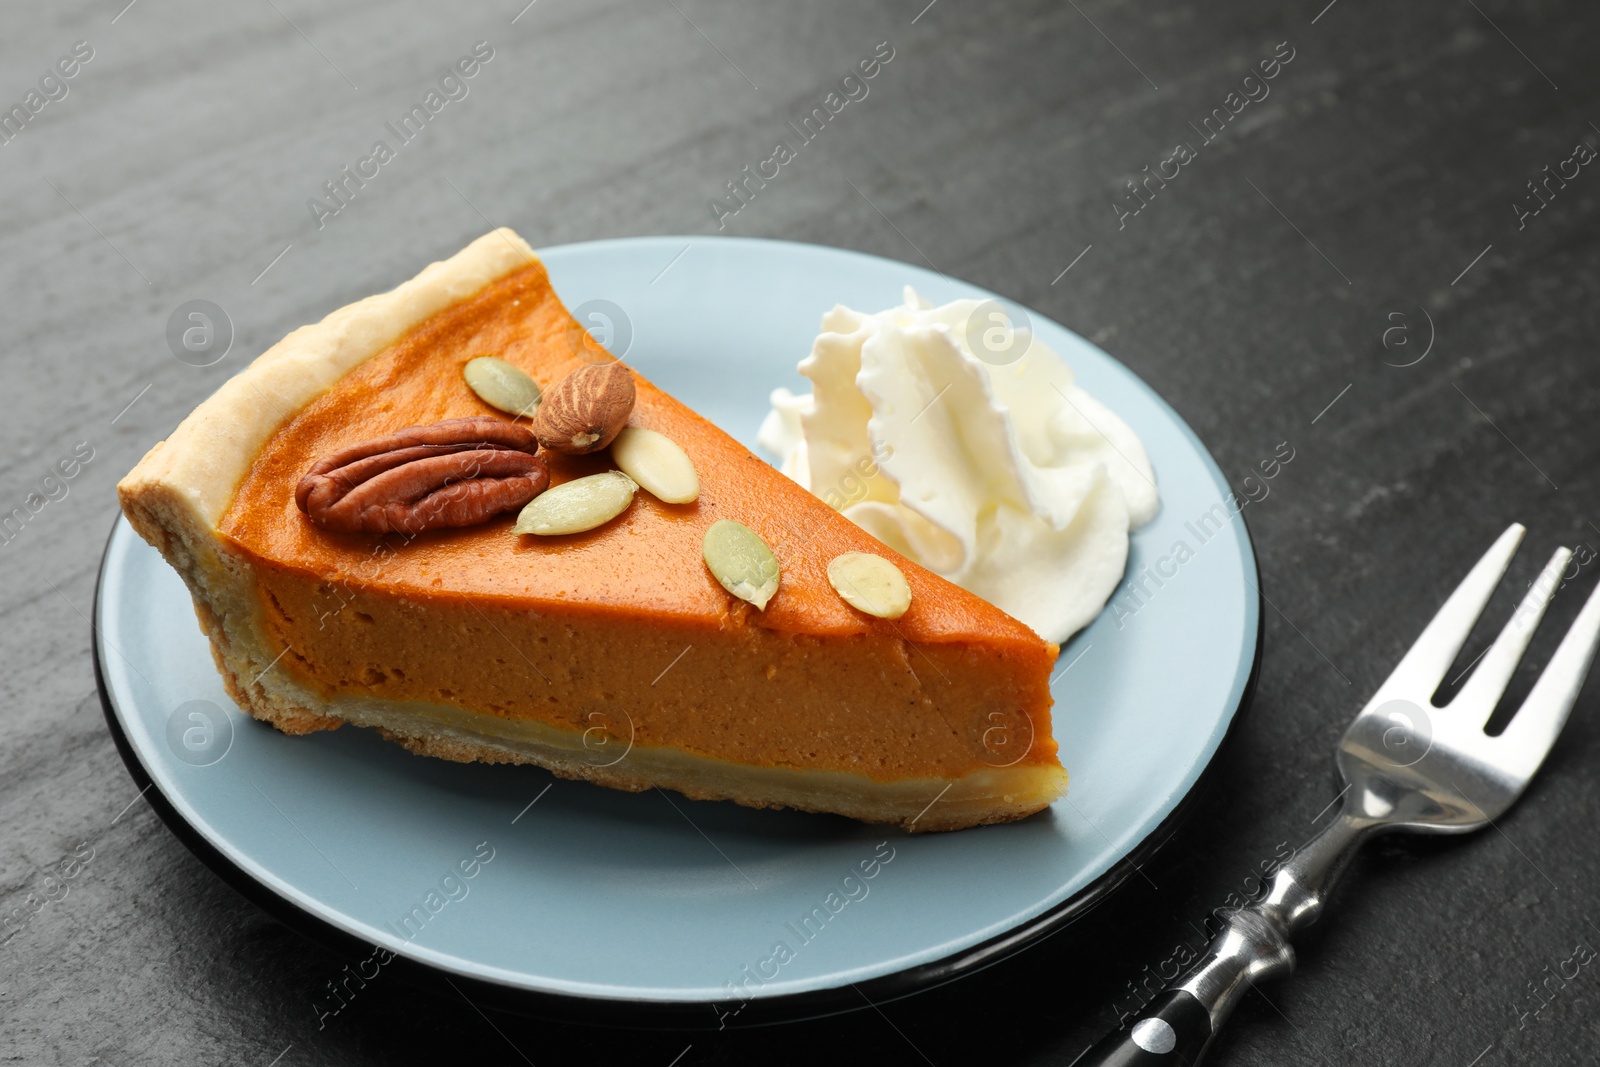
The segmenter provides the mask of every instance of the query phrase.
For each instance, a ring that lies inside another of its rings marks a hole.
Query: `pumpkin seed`
[[[622,513],[633,499],[638,485],[626,475],[616,470],[567,481],[547,490],[522,508],[512,533],[551,536],[584,532],[599,527]]]
[[[514,365],[495,357],[478,357],[467,362],[463,368],[463,375],[468,385],[479,398],[496,409],[515,416],[531,416],[539,405],[542,395],[541,389],[532,377]]]
[[[728,592],[763,610],[779,587],[780,571],[778,560],[764,541],[746,526],[733,520],[719,520],[708,528],[703,539],[703,557],[711,573]]]

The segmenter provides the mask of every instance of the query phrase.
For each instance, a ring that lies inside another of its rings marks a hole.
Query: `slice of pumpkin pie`
[[[292,735],[351,724],[372,727],[415,752],[459,761],[520,762],[619,789],[671,788],[689,797],[832,813],[924,831],[1019,819],[1050,804],[1067,786],[1051,733],[1049,674],[1057,649],[1010,616],[894,552],[605,352],[566,311],[537,256],[515,232],[500,229],[389,292],[357,302],[288,335],[203,402],[118,485],[123,509],[136,530],[184,577],[228,691],[244,710]],[[538,408],[503,399],[533,384],[545,390]]]

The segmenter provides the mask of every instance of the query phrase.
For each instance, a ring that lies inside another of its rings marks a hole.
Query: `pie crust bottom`
[[[978,769],[958,777],[920,777],[884,782],[846,771],[751,766],[702,756],[669,747],[634,745],[607,731],[572,731],[531,720],[513,720],[437,704],[356,696],[320,697],[272,666],[245,687],[218,643],[212,649],[230,695],[247,712],[289,734],[304,734],[348,724],[371,728],[415,753],[460,762],[533,764],[562,777],[633,792],[661,786],[695,800],[730,800],[745,806],[835,813],[866,822],[895,825],[909,832],[946,831],[1015,820],[1038,812],[1067,791],[1067,773],[1057,766],[1033,764]],[[212,632],[216,620],[197,602],[203,627]]]
[[[446,706],[347,697],[321,707],[320,715],[371,728],[419,754],[463,762],[522,763],[541,766],[559,776],[635,792],[659,786],[698,800],[731,800],[746,806],[836,813],[866,822],[892,824],[909,831],[940,831],[1013,820],[1037,812],[1065,788],[1065,772],[1053,767],[986,768],[952,779],[930,777],[881,782],[851,772],[779,767],[762,768],[713,759],[672,748],[632,745],[609,735],[591,745],[586,735],[536,722],[475,714]]]
[[[304,706],[289,706],[278,700],[249,699],[230,671],[223,670],[230,694],[252,715],[294,735],[350,724],[373,729],[417,754],[464,762],[533,764],[560,776],[633,792],[661,786],[697,800],[731,800],[744,806],[835,813],[866,822],[895,825],[910,832],[951,830],[1016,820],[1039,811],[1067,791],[1067,774],[1061,768],[1035,764],[977,770],[956,778],[923,777],[884,782],[846,771],[749,766],[701,756],[668,747],[633,745],[607,733],[565,730],[539,722],[472,713],[451,706],[363,697],[341,697],[330,701],[303,693]]]

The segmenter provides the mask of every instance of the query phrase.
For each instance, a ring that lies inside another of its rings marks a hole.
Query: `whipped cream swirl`
[[[777,389],[757,440],[781,458],[783,471],[897,551],[1008,612],[1048,640],[1061,643],[1100,613],[1124,573],[1131,530],[1153,519],[1160,505],[1153,472],[1141,441],[1123,421],[1076,385],[1073,372],[1058,354],[1025,330],[1014,328],[993,303],[962,299],[936,308],[907,286],[903,306],[868,315],[838,305],[823,317],[822,332],[798,370],[815,385],[810,396]],[[987,360],[975,356],[969,336],[981,323],[980,345]]]

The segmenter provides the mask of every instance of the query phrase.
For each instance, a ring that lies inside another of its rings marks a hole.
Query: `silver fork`
[[[1507,569],[1525,531],[1513,523],[1478,562],[1348,728],[1337,748],[1337,763],[1346,784],[1340,815],[1277,869],[1262,900],[1233,912],[1198,964],[1145,1006],[1131,1026],[1111,1034],[1080,1056],[1073,1067],[1170,1067],[1197,1063],[1217,1031],[1252,983],[1291,972],[1295,958],[1288,940],[1319,918],[1332,889],[1364,841],[1388,831],[1458,835],[1487,826],[1517,800],[1541,765],[1565,723],[1600,643],[1600,587],[1592,595],[1504,732],[1492,737],[1483,731],[1564,574],[1571,552],[1559,548],[1461,690],[1444,708],[1433,708],[1432,697]]]

